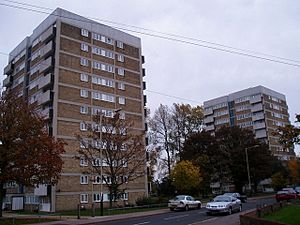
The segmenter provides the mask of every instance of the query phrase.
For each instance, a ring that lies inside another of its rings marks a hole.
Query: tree
[[[279,127],[275,133],[275,134],[279,136],[279,143],[281,143],[286,149],[293,148],[294,143],[295,144],[300,144],[300,127],[298,126],[291,125],[287,125],[283,127]],[[300,122],[300,114],[296,115],[296,124],[299,124]]]
[[[294,185],[298,185],[300,181],[300,176],[299,172],[300,168],[299,161],[295,160],[297,159],[291,159],[293,160],[289,160],[287,164],[288,165],[290,181],[290,184]]]
[[[87,134],[77,136],[82,146],[78,151],[81,159],[85,160],[90,165],[86,168],[86,172],[90,174],[101,183],[105,183],[108,189],[109,193],[110,207],[112,207],[112,202],[122,197],[125,192],[127,183],[131,182],[145,175],[145,171],[146,155],[143,134],[134,129],[132,121],[120,118],[119,113],[116,113],[113,118],[105,117],[101,114],[93,116],[93,125],[86,124],[88,128]]]
[[[271,184],[275,191],[281,190],[282,188],[286,186],[287,182],[287,178],[286,180],[285,178],[281,172],[279,172],[275,173],[275,174],[271,176],[272,182]]]
[[[198,167],[192,164],[192,162],[183,160],[175,165],[177,166],[174,167],[170,176],[170,179],[173,183],[175,187],[178,192],[178,194],[190,193],[194,192],[195,194],[195,188],[196,190],[199,186],[202,180],[201,174]]]
[[[22,98],[17,97],[13,92],[6,92],[5,95],[1,95],[0,100],[0,206],[2,205],[5,194],[4,185],[10,182],[14,182],[20,185],[31,186],[42,184],[54,184],[58,181],[63,162],[60,155],[64,152],[64,143],[56,140],[48,135],[46,127],[46,122],[37,112],[34,107],[28,105],[26,101]],[[0,217],[2,216],[2,207],[0,207]]]

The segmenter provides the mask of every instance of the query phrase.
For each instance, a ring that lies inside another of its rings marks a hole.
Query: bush
[[[140,206],[144,205],[159,204],[165,202],[166,202],[166,200],[162,198],[156,197],[151,197],[141,196],[143,197],[139,197],[136,201],[136,205]]]

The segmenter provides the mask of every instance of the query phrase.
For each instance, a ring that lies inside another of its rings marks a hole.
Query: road
[[[235,225],[239,224],[239,212],[229,216],[220,215],[206,216],[206,210],[203,208],[199,210],[181,211],[169,212],[162,214],[142,217],[136,218],[130,218],[126,220],[122,220],[107,222],[96,223],[96,224],[107,225],[121,225],[119,224],[126,225],[165,225],[169,224],[176,225],[195,225],[199,224],[204,225],[217,225],[222,224],[231,225]],[[246,203],[243,203],[243,211],[256,208],[257,204],[270,204],[275,203],[274,198],[267,198],[269,199],[250,200]]]

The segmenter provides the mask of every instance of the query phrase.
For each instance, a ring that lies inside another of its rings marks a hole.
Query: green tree
[[[195,191],[199,186],[202,180],[201,174],[198,167],[192,164],[192,162],[183,160],[185,161],[178,162],[177,164],[173,169],[171,173],[170,178],[172,180],[175,187],[178,192],[178,194],[190,193]]]
[[[0,218],[2,215],[2,204],[5,193],[4,187],[6,183],[13,182],[25,186],[33,186],[41,184],[54,184],[58,181],[63,162],[60,155],[64,152],[64,143],[60,141],[56,141],[54,138],[49,136],[46,129],[47,125],[46,121],[36,112],[36,110],[23,99],[18,97],[11,92],[6,92],[5,95],[1,95],[0,100]]]
[[[279,191],[280,190],[287,185],[287,180],[283,175],[281,172],[279,172],[275,173],[275,174],[271,176],[272,182],[271,184],[275,191]]]

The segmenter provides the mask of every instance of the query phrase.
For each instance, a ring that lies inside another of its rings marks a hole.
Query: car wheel
[[[239,212],[243,211],[242,210],[242,205],[240,205],[239,208]]]
[[[170,208],[170,211],[174,211],[174,208]]]
[[[231,215],[232,213],[232,208],[230,207],[228,211],[228,215]]]
[[[185,211],[188,211],[189,210],[189,206],[187,204],[185,207]]]
[[[201,204],[198,204],[197,208],[200,209],[201,209]]]

